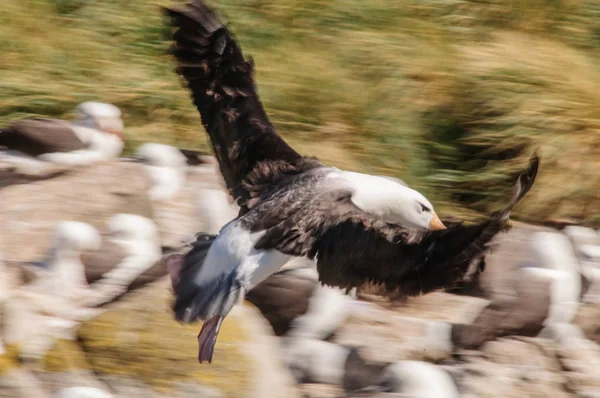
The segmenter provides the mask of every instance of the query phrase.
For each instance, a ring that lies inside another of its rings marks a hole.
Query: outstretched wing
[[[341,190],[328,192],[296,209],[290,217],[268,224],[269,213],[258,222],[267,227],[264,235],[257,243],[257,249],[274,249],[292,255],[316,258],[319,277],[323,284],[349,289],[368,283],[384,284],[388,290],[396,290],[407,295],[417,295],[452,285],[460,279],[486,252],[493,237],[507,226],[508,217],[513,207],[529,191],[536,177],[539,159],[534,155],[527,170],[518,176],[513,197],[506,208],[492,214],[487,220],[474,225],[452,224],[445,230],[415,234],[396,226],[387,224],[360,210],[351,201],[351,193]],[[273,209],[275,214],[282,209]]]
[[[176,30],[173,36],[174,44],[172,51],[177,61],[177,71],[184,79],[192,93],[193,101],[200,113],[203,124],[209,136],[222,173],[228,188],[232,191],[239,187],[244,178],[262,161],[278,161],[291,162],[299,160],[301,156],[288,145],[275,131],[264,110],[257,94],[253,78],[253,62],[245,60],[240,48],[229,31],[219,20],[213,11],[206,6],[202,0],[195,0],[177,9],[166,9]],[[239,192],[233,192],[235,198],[239,200]]]

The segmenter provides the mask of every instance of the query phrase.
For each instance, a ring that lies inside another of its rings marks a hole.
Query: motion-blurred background
[[[365,375],[375,380],[380,374],[361,361],[400,363],[395,380],[410,386],[410,375],[432,373],[418,385],[440,384],[434,373],[397,361],[418,360],[444,370],[463,397],[600,397],[600,351],[594,341],[599,341],[600,305],[594,287],[600,251],[600,196],[600,3],[592,0],[330,0],[216,0],[212,3],[230,24],[246,55],[255,58],[258,92],[278,132],[299,151],[341,168],[399,177],[431,198],[440,214],[471,220],[502,205],[514,176],[536,148],[543,162],[535,187],[511,215],[519,221],[486,262],[486,269],[473,292],[442,292],[388,306],[374,294],[333,306],[333,313],[347,313],[332,327],[338,336],[334,347],[313,345],[281,348],[269,325],[249,303],[225,325],[212,366],[196,363],[196,328],[176,324],[169,311],[170,293],[163,266],[152,261],[120,280],[86,305],[78,294],[55,301],[57,287],[23,290],[40,271],[18,265],[51,259],[59,221],[85,222],[105,234],[109,219],[119,213],[140,215],[157,225],[159,237],[152,247],[163,252],[208,224],[206,213],[223,214],[222,224],[230,219],[230,210],[199,202],[208,190],[222,190],[217,171],[209,158],[184,167],[186,180],[175,197],[157,201],[147,197],[146,164],[114,161],[47,179],[11,184],[12,168],[0,169],[0,252],[4,260],[5,288],[7,300],[18,297],[2,311],[6,343],[0,361],[0,397],[39,397],[100,392],[64,391],[65,387],[94,387],[120,397],[236,397],[339,396],[350,380]],[[173,70],[175,64],[167,54],[170,29],[159,8],[173,3],[160,0],[2,0],[0,7],[0,127],[32,115],[71,120],[78,103],[99,100],[119,107],[125,126],[125,155],[133,155],[143,143],[159,143],[211,155],[197,112]],[[539,287],[536,281],[519,288],[520,269],[530,265],[561,271],[562,283]],[[515,326],[489,318],[522,319],[522,315],[479,313],[489,302],[510,304],[535,314]],[[470,324],[476,319],[487,324],[465,338],[448,328],[456,348],[438,347],[447,324],[428,321]],[[568,300],[569,315],[537,338],[550,311],[549,304]],[[330,359],[347,353],[319,354],[342,344],[367,346],[355,363]],[[97,282],[111,266],[97,269],[85,262],[87,282]],[[314,287],[288,306],[303,300],[298,313],[305,315]],[[297,388],[295,381],[317,382],[338,387]],[[453,391],[401,396],[450,397]],[[106,253],[77,241],[78,250]],[[24,330],[48,334],[24,339]],[[560,230],[539,226],[579,225]],[[527,307],[542,297],[541,309]],[[491,341],[506,333],[514,337]],[[26,312],[32,317],[9,318]],[[523,291],[533,296],[521,302]]]
[[[490,188],[523,165],[531,145],[540,146],[545,163],[538,188],[517,211],[518,216],[536,222],[551,217],[572,217],[599,225],[600,216],[597,185],[599,99],[598,48],[600,37],[600,6],[594,1],[502,1],[306,1],[221,1],[214,2],[230,23],[246,54],[255,57],[260,95],[278,131],[299,148],[333,164],[399,176],[440,202],[459,203],[476,210],[485,210],[500,193]],[[2,57],[0,64],[0,120],[4,122],[28,115],[65,116],[81,101],[100,98],[121,108],[126,118],[128,148],[149,140],[202,149],[206,141],[198,126],[198,116],[172,70],[174,65],[164,53],[168,46],[168,31],[158,7],[167,1],[5,0],[2,6],[0,34]]]

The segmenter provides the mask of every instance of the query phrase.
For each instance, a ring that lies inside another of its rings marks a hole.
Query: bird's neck
[[[94,135],[99,134],[98,130],[95,126],[86,124],[82,122],[80,123],[74,123],[72,130],[75,135],[81,141],[86,145],[90,145],[93,140]]]
[[[186,179],[186,172],[185,168],[149,166],[148,168],[153,184],[149,194],[152,200],[159,201],[167,201],[175,197],[182,188],[184,187]]]
[[[49,261],[49,269],[59,278],[62,283],[66,284],[65,288],[76,286],[80,286],[87,283],[85,275],[85,269],[81,261],[79,252],[69,250],[65,251],[55,249],[51,255]]]
[[[159,250],[160,245],[156,242],[151,240],[128,240],[121,239],[117,240],[113,240],[113,242],[123,249],[124,252],[129,256],[136,255],[151,256],[160,255]]]
[[[74,120],[72,124],[76,127],[75,132],[76,135],[88,135],[92,133],[92,132],[105,134],[112,135],[116,137],[121,141],[125,142],[125,138],[123,133],[122,124],[116,123],[109,123],[105,125],[101,126],[98,123],[94,118],[88,117]],[[83,130],[81,129],[87,129],[88,131]],[[79,137],[80,139],[83,137]]]

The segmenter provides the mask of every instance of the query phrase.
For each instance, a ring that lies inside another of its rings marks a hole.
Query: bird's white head
[[[145,217],[133,214],[120,213],[122,214],[117,214],[110,218],[107,223],[107,235],[114,240],[124,242],[146,242],[158,244],[159,236],[158,229],[155,223],[151,220]]]
[[[135,152],[135,156],[146,164],[150,166],[168,168],[185,168],[187,164],[186,158],[178,148],[169,145],[154,143],[145,143],[138,147]]]
[[[396,197],[396,205],[392,210],[390,217],[396,219],[399,224],[411,229],[422,230],[441,230],[446,228],[439,218],[429,200],[423,195],[417,191],[407,187],[400,187],[399,193]]]
[[[62,257],[71,256],[78,257],[82,251],[89,250],[99,250],[101,243],[101,237],[98,231],[91,225],[84,223],[72,221],[64,221],[57,224],[54,231],[53,244],[54,251]]]
[[[356,189],[351,199],[360,209],[380,217],[387,222],[399,225],[405,228],[422,231],[429,230],[440,230],[446,228],[439,218],[429,200],[419,192],[406,186],[403,182],[396,179],[379,176],[374,176],[351,172],[344,172],[344,178]]]
[[[124,141],[124,124],[121,112],[119,108],[111,104],[96,102],[84,102],[76,108],[74,123],[83,126],[100,130],[112,134],[116,135]]]
[[[139,160],[143,162],[146,170],[152,181],[152,187],[149,193],[152,200],[168,200],[175,196],[185,183],[187,162],[186,157],[176,148],[172,146],[154,143],[146,143],[137,148],[135,155]]]

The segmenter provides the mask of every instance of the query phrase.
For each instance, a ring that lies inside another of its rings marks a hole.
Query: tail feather
[[[244,290],[237,278],[237,270],[233,269],[222,272],[216,275],[206,275],[202,273],[203,265],[212,244],[216,238],[216,235],[199,234],[189,253],[184,256],[180,254],[174,255],[166,262],[172,282],[176,298],[173,308],[176,319],[181,322],[190,323],[201,320],[206,320],[216,316],[225,316],[244,294]]]
[[[513,195],[508,205],[499,213],[501,218],[507,218],[509,214],[517,203],[527,194],[533,185],[537,175],[539,167],[539,158],[536,152],[530,159],[527,169],[518,175]]]

